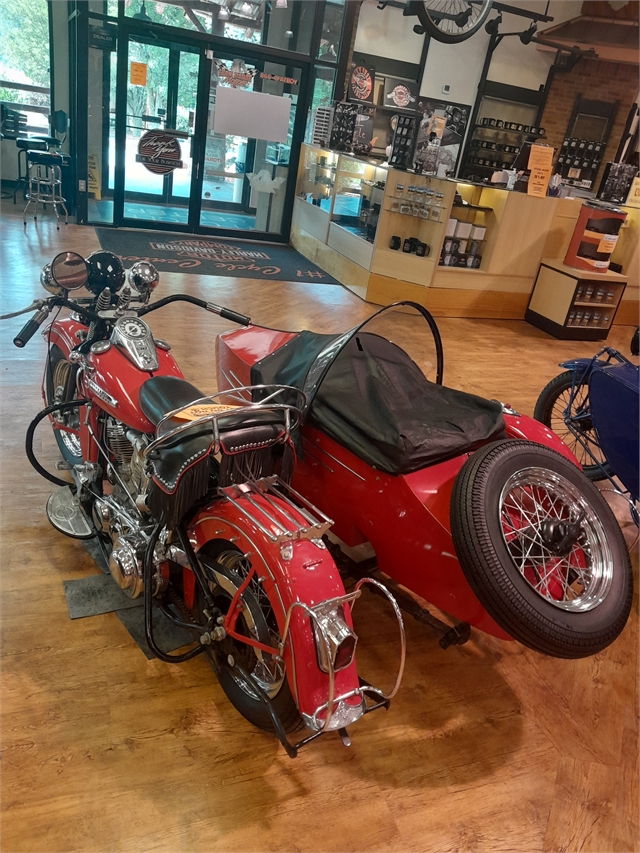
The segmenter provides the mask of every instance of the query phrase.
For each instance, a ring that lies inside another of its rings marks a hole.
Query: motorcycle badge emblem
[[[359,101],[369,101],[373,88],[373,80],[370,72],[365,66],[356,66],[353,70],[351,75],[350,84],[351,90],[354,98]]]

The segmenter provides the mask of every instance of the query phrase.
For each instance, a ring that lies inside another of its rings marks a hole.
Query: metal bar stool
[[[62,178],[61,167],[63,163],[63,156],[58,152],[27,150],[28,175],[27,179],[28,193],[28,200],[23,213],[23,222],[26,227],[26,216],[27,210],[31,204],[35,204],[34,220],[37,220],[37,208],[38,202],[42,203],[46,211],[46,204],[52,204],[56,217],[56,226],[59,231],[59,219],[58,206],[61,206],[65,214],[65,224],[68,224],[68,213],[65,204],[66,200],[62,195]]]
[[[41,151],[48,151],[48,143],[43,139],[35,140],[29,137],[15,139],[18,152],[17,160],[18,164],[18,174],[16,184],[13,191],[13,203],[16,204],[16,198],[18,193],[22,188],[23,199],[26,199],[28,176],[28,171],[27,154],[28,150]]]

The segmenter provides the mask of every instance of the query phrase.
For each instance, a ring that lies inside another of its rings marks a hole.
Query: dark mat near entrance
[[[339,285],[338,281],[312,263],[290,246],[268,244],[178,233],[120,229],[96,228],[96,233],[102,248],[113,252],[122,258],[125,268],[138,260],[145,260],[154,264],[160,272],[175,272],[267,280],[278,280]]]

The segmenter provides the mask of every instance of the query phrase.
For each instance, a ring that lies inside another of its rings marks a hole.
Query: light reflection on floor
[[[186,225],[188,220],[188,209],[183,207],[125,202],[124,209],[124,216],[129,219],[140,220],[147,222],[157,222]],[[255,217],[244,214],[237,214],[218,211],[201,210],[200,226],[204,227],[250,231],[255,230]],[[113,201],[108,199],[97,201],[89,198],[88,209],[88,222],[95,225],[104,225],[113,223]]]

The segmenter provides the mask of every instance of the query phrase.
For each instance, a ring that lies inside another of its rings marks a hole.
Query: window
[[[0,18],[0,99],[3,117],[3,132],[9,136],[18,135],[10,132],[19,126],[20,132],[49,133],[50,92],[49,25],[47,0],[12,0],[4,4]],[[15,117],[15,112],[20,116],[19,121]]]

